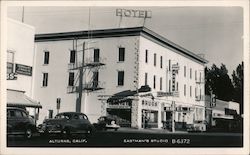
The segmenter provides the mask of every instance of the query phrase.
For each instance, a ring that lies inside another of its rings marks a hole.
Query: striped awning
[[[7,89],[7,106],[16,106],[29,107],[38,108],[42,108],[42,107],[39,102],[36,101],[32,99],[24,94],[24,91],[13,90]]]

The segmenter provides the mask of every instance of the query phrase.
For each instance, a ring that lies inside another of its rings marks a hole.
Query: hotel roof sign
[[[126,9],[116,9],[116,16],[127,17],[142,18],[151,18],[152,16],[152,12],[147,10],[142,10]]]

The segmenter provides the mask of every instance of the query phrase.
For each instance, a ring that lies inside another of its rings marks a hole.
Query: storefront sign
[[[108,103],[108,104],[107,108],[114,109],[131,109],[131,103],[129,100],[128,102],[124,102],[114,103]]]
[[[151,18],[152,16],[152,12],[150,11],[145,10],[141,10],[125,9],[116,9],[116,16],[127,17],[143,18]]]
[[[157,97],[162,97],[169,96],[173,96],[173,93],[171,92],[157,92]]]
[[[17,75],[18,74],[14,73],[7,73],[7,80],[16,80],[17,78],[16,74]]]
[[[29,76],[32,76],[32,67],[30,66],[28,66],[20,64],[16,64],[16,73]]]

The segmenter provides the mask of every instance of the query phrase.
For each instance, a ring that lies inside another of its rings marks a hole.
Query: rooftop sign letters
[[[143,18],[151,18],[152,16],[152,12],[150,11],[145,10],[141,10],[125,9],[116,9],[116,16],[127,17]]]

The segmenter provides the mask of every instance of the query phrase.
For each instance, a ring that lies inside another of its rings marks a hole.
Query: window
[[[197,95],[197,87],[195,87],[195,98]]]
[[[49,64],[49,51],[45,51],[44,54],[44,64]]]
[[[99,76],[99,72],[98,71],[94,71],[96,72],[93,72],[93,87],[96,88],[98,87]]]
[[[155,90],[156,86],[156,76],[154,74],[153,81],[153,87]]]
[[[176,84],[176,91],[178,91],[178,81]]]
[[[14,68],[14,64],[9,62],[7,62],[7,74],[13,73],[14,70],[13,66]]]
[[[145,63],[148,63],[148,50],[146,50],[145,53]]]
[[[69,72],[69,77],[68,86],[74,86],[74,72]]]
[[[200,82],[202,81],[201,78],[201,71],[200,74],[199,78]]]
[[[163,63],[162,65],[163,61],[163,57],[161,55],[160,58],[160,68],[164,67],[163,66]]]
[[[98,49],[94,49],[94,62],[99,62],[100,52],[100,50]]]
[[[148,81],[147,83],[148,79],[148,73],[145,73],[145,85],[148,85]]]
[[[197,70],[195,70],[195,80],[197,80]]]
[[[190,68],[190,79],[192,79],[192,68]]]
[[[186,77],[186,66],[184,66],[184,77]]]
[[[43,87],[47,87],[48,85],[48,73],[43,73],[43,78],[42,85]]]
[[[76,51],[75,50],[71,50],[70,53],[70,63],[75,63],[76,53]]]
[[[186,85],[184,83],[184,96],[186,96]]]
[[[190,97],[192,97],[192,86],[190,86]]]
[[[160,79],[160,90],[162,90],[162,76]]]
[[[23,117],[22,112],[18,110],[15,111],[15,116],[18,117]]]
[[[119,63],[121,61],[125,61],[125,48],[120,47],[119,50]]]
[[[169,80],[169,92],[171,92],[171,80]]]
[[[171,60],[169,58],[169,72],[171,69]]]
[[[156,53],[154,53],[154,66],[156,66]]]
[[[118,86],[123,86],[124,84],[124,71],[118,71]]]

